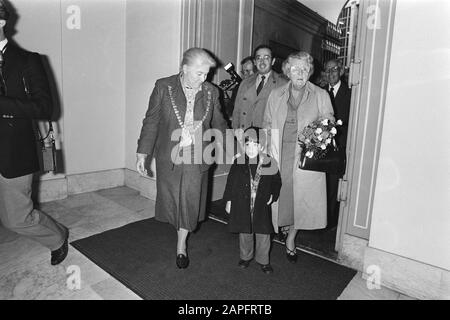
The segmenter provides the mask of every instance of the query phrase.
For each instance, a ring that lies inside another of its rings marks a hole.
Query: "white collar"
[[[264,76],[266,81],[267,81],[267,80],[270,76],[272,71],[269,71],[268,73],[261,75],[263,74],[258,74],[257,80],[258,84],[261,80],[261,77]]]
[[[333,86],[333,91],[334,95],[336,95],[340,87],[341,83],[340,79],[334,86],[329,85],[329,91]]]
[[[0,41],[0,50],[3,51],[3,50],[7,44],[8,43],[8,39],[6,37],[4,40]]]

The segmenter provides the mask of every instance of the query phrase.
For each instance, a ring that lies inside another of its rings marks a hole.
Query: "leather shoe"
[[[271,274],[273,273],[273,269],[271,265],[269,264],[265,264],[267,265],[261,265],[261,270],[266,274]]]
[[[65,240],[62,246],[59,248],[55,250],[51,251],[51,265],[57,265],[61,263],[67,256],[68,252],[68,244],[69,232],[67,229],[67,232]]]
[[[295,248],[294,250],[290,250],[290,249],[286,247],[286,256],[288,261],[292,263],[296,263],[298,258]]]
[[[243,269],[249,268],[248,267],[250,263],[250,260],[245,260],[241,259],[238,264],[238,266],[242,268]]]
[[[183,269],[187,268],[189,264],[189,259],[186,255],[182,254],[178,254],[176,258],[176,264],[178,268]]]
[[[284,243],[286,241],[288,234],[289,233],[285,232],[280,231],[278,234],[278,239],[279,241]]]

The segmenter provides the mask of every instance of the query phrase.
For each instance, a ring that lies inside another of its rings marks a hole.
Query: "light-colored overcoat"
[[[325,173],[302,170],[298,168],[300,152],[300,146],[296,143],[295,152],[295,160],[293,172],[294,204],[294,225],[295,229],[302,229],[309,230],[325,228],[327,223],[326,177]],[[268,99],[263,124],[264,128],[270,129],[270,146],[269,153],[277,162],[281,164],[283,127],[287,116],[290,82],[272,91]],[[305,90],[301,103],[297,110],[298,128],[299,133],[310,123],[321,117],[334,120],[332,104],[328,93],[322,89],[308,81]],[[272,204],[272,220],[276,233],[278,230],[278,203]]]
[[[276,88],[288,82],[280,75],[272,70],[271,73],[259,95],[256,94],[256,82],[258,74],[257,73],[242,81],[239,87],[234,106],[232,118],[232,125],[233,129],[242,129],[244,130],[251,126],[262,127],[264,115],[268,97],[271,91]]]

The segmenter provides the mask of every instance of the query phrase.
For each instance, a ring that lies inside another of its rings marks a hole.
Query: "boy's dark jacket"
[[[231,208],[228,226],[230,232],[239,233],[250,233],[269,234],[274,232],[272,223],[271,212],[271,206],[267,204],[272,194],[272,203],[278,200],[281,184],[281,177],[275,160],[264,154],[265,160],[262,165],[263,173],[269,174],[262,174],[259,183],[255,200],[255,204],[252,225],[250,210],[250,174],[248,162],[248,158],[242,156],[234,161],[229,172],[226,186],[223,198],[224,201],[231,201]],[[256,163],[251,165],[256,167]]]

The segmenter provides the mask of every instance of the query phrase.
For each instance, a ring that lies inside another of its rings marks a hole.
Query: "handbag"
[[[36,129],[38,137],[39,151],[40,151],[39,158],[41,169],[44,172],[56,171],[56,148],[54,136],[53,128],[51,120],[48,120],[49,129],[47,134],[43,137],[39,129],[39,123],[37,124],[38,128]],[[26,96],[30,99],[31,95],[25,77],[22,77],[22,80]],[[46,139],[50,139],[50,146],[46,146],[45,143]]]
[[[325,154],[319,158],[310,158],[306,156],[306,151],[303,147],[300,153],[299,165],[299,169],[311,171],[324,172],[326,173],[342,175],[345,172],[346,160],[345,150],[343,150],[338,147],[334,147],[330,145],[327,149]]]
[[[41,159],[42,161],[41,166],[41,170],[44,172],[56,171],[56,149],[54,136],[53,131],[52,122],[48,120],[49,126],[49,130],[46,136],[42,137],[38,129],[40,147],[41,153]],[[50,146],[45,146],[45,141],[48,137],[50,140]]]

